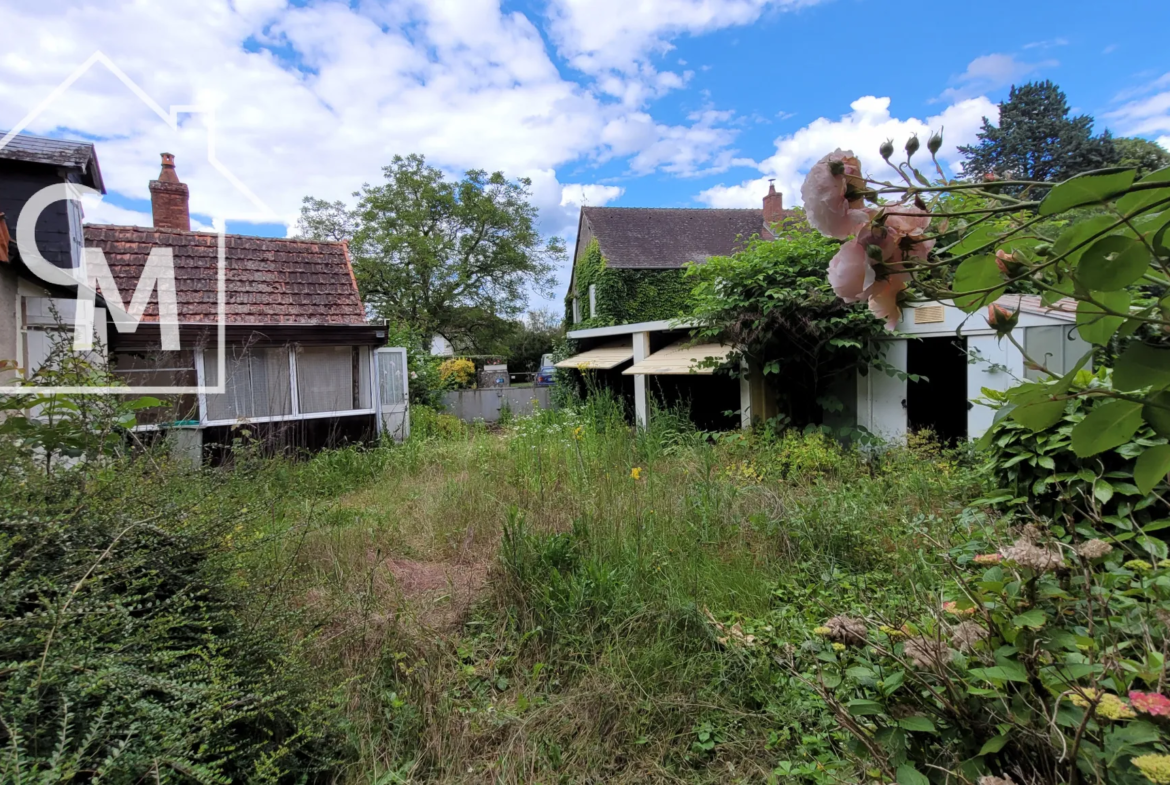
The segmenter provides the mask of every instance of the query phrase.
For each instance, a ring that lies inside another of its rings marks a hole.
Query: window
[[[226,375],[224,394],[206,394],[207,420],[216,421],[286,416],[293,414],[288,350],[284,348],[246,349],[229,347],[225,365]],[[218,386],[218,357],[214,348],[204,351],[204,375],[206,386]]]
[[[590,284],[588,288],[590,318],[596,317],[596,284]]]
[[[113,370],[120,380],[129,386],[140,387],[194,387],[198,385],[193,350],[168,351],[154,350],[114,352],[112,359]],[[162,401],[162,406],[138,410],[136,419],[138,425],[151,425],[179,423],[188,424],[199,421],[198,396],[189,393],[177,395],[127,396],[131,401],[140,397],[152,397]]]
[[[1075,326],[1053,326],[1029,327],[1025,329],[1024,347],[1027,355],[1035,362],[1043,365],[1053,374],[1061,376],[1069,372],[1084,355],[1090,350],[1090,346],[1077,334]],[[1025,378],[1032,380],[1044,379],[1048,376],[1041,370],[1025,367]],[[1092,367],[1090,362],[1085,368]]]
[[[337,347],[301,347],[296,350],[298,408],[300,413],[336,412],[372,408],[370,389],[368,347],[341,346]]]
[[[379,353],[378,357],[379,369],[379,385],[381,404],[385,406],[396,406],[404,403],[404,385],[402,361],[402,357],[398,352],[388,351]]]
[[[574,323],[580,323],[581,321],[580,305],[579,298],[574,297],[572,303],[572,315]]]

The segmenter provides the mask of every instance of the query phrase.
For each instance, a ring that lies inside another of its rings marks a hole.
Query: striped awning
[[[650,355],[644,360],[635,364],[623,372],[626,375],[711,375],[718,364],[726,360],[731,351],[731,347],[713,343],[688,345],[684,342],[678,342]],[[720,361],[714,364],[698,365],[709,358]]]
[[[555,367],[563,369],[596,370],[608,370],[632,359],[633,355],[632,340],[612,342],[578,354],[555,363]]]

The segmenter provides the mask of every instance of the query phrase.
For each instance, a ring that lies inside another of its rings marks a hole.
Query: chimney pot
[[[161,153],[162,166],[158,179],[151,181],[149,185],[151,196],[153,224],[155,229],[166,229],[182,231],[190,231],[189,203],[189,187],[179,180],[174,163],[174,155],[170,153]]]
[[[785,218],[782,193],[776,191],[772,180],[769,180],[769,188],[768,193],[763,199],[763,229],[762,236],[768,239],[776,239],[771,228],[780,222]]]

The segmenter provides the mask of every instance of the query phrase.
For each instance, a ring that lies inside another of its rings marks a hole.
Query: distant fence
[[[551,407],[551,387],[523,387],[521,388],[492,388],[454,391],[446,392],[443,401],[446,413],[453,415],[464,421],[469,422],[479,419],[489,422],[499,422],[501,409],[507,408],[515,415],[531,414],[536,407],[546,409]]]

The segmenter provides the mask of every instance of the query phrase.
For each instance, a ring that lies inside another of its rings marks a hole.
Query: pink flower
[[[1003,560],[1002,554],[996,553],[991,553],[989,554],[979,554],[974,557],[973,561],[978,564],[996,564]]]
[[[875,280],[875,272],[863,246],[855,239],[843,244],[829,264],[828,279],[834,291],[844,302],[857,302],[865,298],[867,292]]]
[[[910,276],[906,273],[894,273],[886,279],[876,281],[869,289],[869,309],[877,317],[885,320],[887,329],[894,330],[902,314],[898,302],[898,295],[907,288]]]
[[[1129,695],[1131,705],[1139,711],[1155,716],[1170,716],[1170,698],[1158,693],[1146,693],[1131,691]]]
[[[811,226],[826,235],[842,240],[856,232],[858,228],[868,220],[868,216],[861,210],[862,200],[855,197],[851,202],[847,197],[847,193],[861,191],[865,185],[859,160],[849,151],[838,149],[821,159],[810,170],[801,188],[801,193],[807,218]]]
[[[886,225],[896,236],[902,258],[926,259],[929,251],[935,244],[935,239],[923,239],[931,220],[931,214],[913,204],[885,206],[884,210],[886,214]]]

